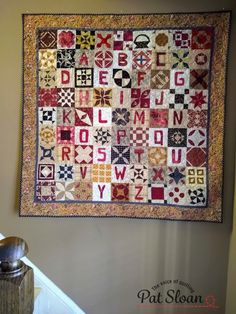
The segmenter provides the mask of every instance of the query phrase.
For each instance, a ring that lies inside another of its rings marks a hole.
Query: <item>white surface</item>
[[[85,312],[83,311],[60,289],[47,277],[27,258],[25,257],[21,259],[28,265],[32,267],[34,271],[35,287],[40,287],[41,289],[40,293],[35,302],[34,314],[85,314]],[[0,232],[0,239],[5,238]]]

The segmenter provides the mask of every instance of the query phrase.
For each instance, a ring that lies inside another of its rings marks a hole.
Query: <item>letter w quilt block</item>
[[[28,15],[23,16],[24,38],[23,42],[24,62],[23,100],[24,104],[22,178],[20,216],[94,216],[194,220],[220,222],[222,218],[222,180],[225,86],[225,75],[230,17],[230,12],[219,13],[127,15]]]

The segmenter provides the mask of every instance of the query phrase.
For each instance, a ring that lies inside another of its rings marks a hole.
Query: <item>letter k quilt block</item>
[[[23,56],[23,148],[20,216],[83,216],[108,217],[151,218],[221,222],[222,218],[223,152],[226,71],[230,12],[194,13],[121,15],[117,14],[83,15],[23,14]]]

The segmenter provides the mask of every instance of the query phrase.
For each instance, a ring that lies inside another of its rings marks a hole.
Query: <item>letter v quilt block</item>
[[[228,12],[219,13],[126,15],[24,15],[24,79],[23,86],[24,92],[23,153],[20,215],[25,216],[87,216],[149,218],[211,221],[220,222],[222,217],[223,148],[225,85],[225,75],[230,16]]]

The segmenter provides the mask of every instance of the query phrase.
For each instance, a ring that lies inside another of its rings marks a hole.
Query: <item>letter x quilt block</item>
[[[107,216],[211,221],[220,222],[222,217],[222,177],[225,87],[225,74],[230,16],[228,12],[193,14],[112,15],[24,15],[23,21],[24,31],[24,94],[23,150],[21,200],[20,215],[25,216]]]

